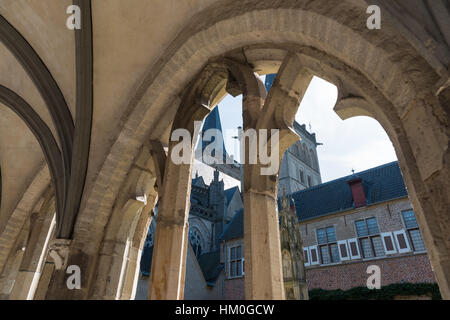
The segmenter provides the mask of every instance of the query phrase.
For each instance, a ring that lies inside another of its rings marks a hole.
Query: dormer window
[[[355,208],[366,206],[366,196],[364,190],[363,184],[361,178],[356,177],[356,178],[350,180],[348,183],[350,187],[352,194],[353,201]]]

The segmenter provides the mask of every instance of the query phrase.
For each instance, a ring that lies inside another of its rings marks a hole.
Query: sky
[[[309,86],[301,103],[295,118],[300,124],[305,124],[308,131],[316,133],[316,141],[324,144],[317,147],[318,156],[323,183],[351,174],[353,169],[358,172],[397,160],[394,148],[389,138],[382,127],[376,120],[369,117],[355,117],[342,121],[333,110],[337,97],[337,88],[332,84],[318,77],[314,77]],[[239,159],[239,150],[237,140],[232,137],[237,135],[237,127],[242,125],[242,95],[235,98],[228,94],[219,104],[219,113],[221,118],[224,135],[225,145],[228,153],[233,155],[235,159]]]

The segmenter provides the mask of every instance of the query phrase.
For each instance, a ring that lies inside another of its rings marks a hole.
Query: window
[[[229,278],[233,278],[240,277],[244,275],[244,262],[242,249],[242,245],[237,245],[228,248],[228,276]]]
[[[376,257],[385,256],[384,246],[381,238],[377,222],[375,218],[366,219],[355,221],[355,225],[361,250],[364,258],[372,258]]]
[[[319,264],[319,262],[317,250],[317,245],[313,246],[311,246],[309,247],[310,257],[310,265],[315,265]]]
[[[413,210],[410,210],[402,212],[402,214],[408,237],[412,246],[413,251],[424,251],[426,250],[417,222],[415,215]]]
[[[310,266],[309,251],[309,249],[304,247],[303,246],[304,261],[304,265],[306,266]]]
[[[311,175],[310,177],[309,174],[307,178],[308,182],[308,187],[311,187],[312,185]]]
[[[305,179],[303,170],[300,169],[300,179],[301,183],[305,184],[303,183],[305,183]]]
[[[195,254],[197,258],[201,255],[202,251],[202,242],[201,237],[197,230],[193,229],[189,230],[189,237],[191,245]]]
[[[322,264],[326,264],[335,263],[340,261],[338,248],[336,238],[335,227],[327,227],[319,229],[316,230],[318,245],[319,243],[319,251],[321,262]]]

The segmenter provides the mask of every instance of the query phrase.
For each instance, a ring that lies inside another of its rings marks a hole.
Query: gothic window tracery
[[[192,230],[189,230],[189,237],[190,243],[197,258],[201,255],[202,251],[202,240],[201,236],[198,231],[199,230],[194,229],[190,229]]]

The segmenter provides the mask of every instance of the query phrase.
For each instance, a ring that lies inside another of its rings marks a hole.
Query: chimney
[[[348,183],[351,189],[353,200],[356,209],[357,208],[362,207],[366,205],[366,198],[361,178],[357,177],[353,177],[352,179],[348,181]]]

